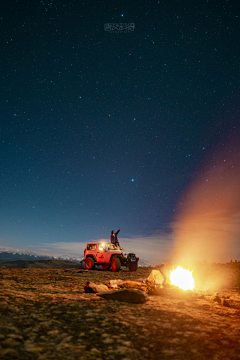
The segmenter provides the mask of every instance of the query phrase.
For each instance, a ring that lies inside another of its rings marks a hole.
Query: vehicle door
[[[97,261],[98,263],[102,263],[106,262],[106,258],[105,247],[103,244],[97,244],[97,250],[96,255]]]

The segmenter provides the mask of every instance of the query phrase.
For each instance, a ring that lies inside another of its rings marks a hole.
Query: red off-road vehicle
[[[138,262],[139,258],[136,257],[135,254],[131,253],[124,255],[122,249],[118,247],[113,244],[99,243],[93,242],[95,243],[88,243],[84,252],[85,260],[85,269],[94,269],[96,265],[101,265],[103,270],[110,270],[110,268],[115,272],[120,270],[121,266],[125,266],[129,268],[130,271],[136,271],[138,267]]]

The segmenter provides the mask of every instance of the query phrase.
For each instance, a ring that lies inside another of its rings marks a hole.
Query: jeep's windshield
[[[104,243],[100,244],[99,245],[99,250],[102,251],[107,251],[108,249],[106,244]]]
[[[107,244],[108,250],[119,250],[119,248],[114,244]]]

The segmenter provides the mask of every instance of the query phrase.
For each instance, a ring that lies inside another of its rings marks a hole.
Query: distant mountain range
[[[73,261],[79,263],[84,257],[85,256],[79,257],[72,257],[65,255],[57,257],[51,256],[39,255],[35,253],[33,253],[27,250],[13,249],[15,250],[9,250],[2,248],[0,248],[0,264],[7,262],[13,261],[17,261],[21,260],[28,261],[49,260],[64,260]]]
[[[63,255],[58,257],[52,256],[39,255],[28,250],[19,250],[21,249],[8,250],[4,248],[0,248],[0,264],[7,262],[13,261],[17,261],[21,260],[28,261],[50,260],[64,260],[71,261],[79,263],[84,259],[84,256],[76,257],[72,257],[67,255]],[[141,259],[138,264],[140,265],[138,266],[147,267],[152,265],[147,261],[143,259]]]

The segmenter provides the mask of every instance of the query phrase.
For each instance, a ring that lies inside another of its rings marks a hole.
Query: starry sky
[[[189,192],[204,176],[216,166],[222,170],[214,178],[217,182],[223,171],[228,174],[226,186],[231,186],[231,177],[240,181],[239,172],[229,173],[229,168],[239,167],[239,158],[229,156],[239,153],[238,140],[230,147],[231,139],[239,136],[239,79],[240,41],[239,8],[237,2],[229,0],[117,1],[10,0],[1,4],[1,60],[0,73],[2,93],[0,99],[1,110],[0,149],[0,245],[50,251],[81,253],[86,242],[109,238],[111,230],[121,228],[120,237],[135,249],[144,245],[147,259],[148,244],[155,252],[170,248],[174,240],[172,235],[181,216],[181,209]],[[238,216],[240,210],[238,193],[234,215]],[[221,203],[220,207],[226,208],[230,204]]]

